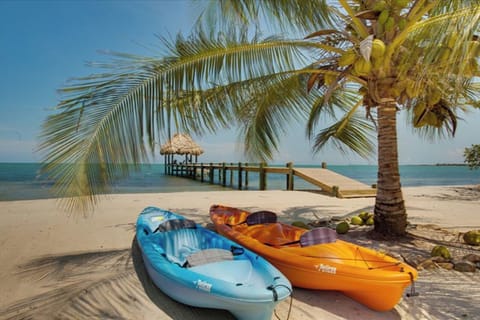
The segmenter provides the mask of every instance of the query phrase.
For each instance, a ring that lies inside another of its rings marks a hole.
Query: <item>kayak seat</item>
[[[237,230],[241,233],[243,233],[256,240],[266,245],[276,247],[294,243],[297,242],[298,244],[298,238],[292,237],[287,234],[284,229],[284,224],[278,223],[273,223],[259,224],[247,226],[240,226]]]
[[[223,249],[215,248],[212,248],[198,251],[186,257],[186,267],[194,267],[200,265],[217,262],[224,261],[233,260],[233,255],[232,251]]]
[[[193,220],[183,219],[171,219],[163,222],[157,227],[153,233],[158,232],[164,232],[183,229],[194,229],[196,228],[196,224]]]
[[[303,247],[319,244],[335,242],[337,238],[336,231],[329,228],[322,227],[316,228],[311,230],[304,233],[300,236],[300,245]]]
[[[183,228],[185,229],[174,230],[160,233],[161,238],[160,243],[164,249],[166,258],[171,262],[175,263],[182,267],[186,264],[186,258],[193,253],[201,250],[203,246],[203,240],[202,233],[198,231],[201,229]]]
[[[248,216],[246,220],[247,225],[251,226],[252,225],[270,223],[276,223],[277,221],[277,214],[271,211],[261,210],[263,211],[258,211],[254,212],[249,215]]]

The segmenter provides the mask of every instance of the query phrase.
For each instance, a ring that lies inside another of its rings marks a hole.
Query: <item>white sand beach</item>
[[[55,199],[0,202],[0,319],[234,319],[227,311],[193,308],[173,301],[153,286],[145,272],[135,242],[135,221],[140,211],[147,206],[154,206],[173,211],[204,224],[209,223],[208,210],[212,204],[222,204],[254,210],[265,209],[276,211],[283,222],[318,220],[327,217],[343,217],[373,208],[374,198],[338,199],[317,193],[296,191],[222,191],[218,192],[195,192],[111,195],[100,202],[94,214],[86,218],[69,214],[60,210]],[[386,312],[373,311],[337,292],[294,289],[290,319],[480,319],[480,273],[462,273],[452,270],[421,270],[415,288],[421,295],[413,298],[404,297],[393,310]],[[435,243],[454,243],[460,232],[480,228],[480,190],[467,186],[443,187],[412,187],[403,189],[412,234],[418,236],[413,241],[395,244],[372,240],[364,237],[365,232],[357,233],[358,239],[365,245],[388,250],[403,256],[409,253],[428,252]],[[277,308],[275,318],[286,319],[291,299],[286,299]],[[466,251],[480,253],[479,247],[471,247]]]

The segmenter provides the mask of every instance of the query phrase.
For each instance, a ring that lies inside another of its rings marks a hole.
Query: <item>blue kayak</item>
[[[142,253],[147,272],[157,287],[173,299],[191,306],[229,310],[237,319],[254,320],[270,320],[276,305],[289,296],[292,290],[290,283],[282,273],[263,258],[228,239],[180,215],[154,207],[147,207],[139,215],[136,226],[136,238]]]

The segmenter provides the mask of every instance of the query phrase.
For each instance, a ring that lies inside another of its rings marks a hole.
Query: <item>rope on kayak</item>
[[[373,270],[391,267],[392,266],[396,266],[401,264],[401,262],[400,261],[394,262],[396,263],[387,264],[380,266],[374,267],[370,266],[368,262],[377,262],[382,263],[383,261],[368,260],[363,257],[361,250],[357,246],[356,251],[360,256],[362,260],[363,262],[364,260],[366,267],[367,265],[368,270]],[[358,259],[351,259],[349,260],[354,260],[356,261]]]
[[[362,257],[361,259],[355,258],[345,258],[339,257],[323,256],[303,255],[301,256],[312,258],[328,259],[332,260],[353,261],[364,261],[369,270],[385,268],[401,265],[403,263],[399,261],[394,263],[389,263],[382,266],[375,267],[371,267],[368,263],[368,262],[379,263],[385,263],[385,261],[383,260],[373,260],[365,259]]]
[[[278,284],[276,285],[270,285],[272,286],[268,287],[272,289],[274,293],[274,297],[275,297],[276,293],[275,288],[278,287],[283,287],[287,289],[290,293],[290,300],[289,307],[286,320],[288,320],[290,317],[293,301],[293,291],[287,286],[283,284]],[[274,311],[275,317],[279,320],[281,320],[279,316],[278,315],[277,316],[276,309]],[[273,301],[275,301],[279,298],[273,298],[276,299]]]
[[[410,293],[406,293],[408,294],[405,296],[410,297],[419,296],[419,293],[415,291],[415,286],[414,277],[412,273],[413,272],[409,272],[410,277],[411,285]]]

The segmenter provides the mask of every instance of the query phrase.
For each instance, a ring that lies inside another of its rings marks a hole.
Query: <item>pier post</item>
[[[265,168],[266,164],[265,162],[261,162],[260,164],[259,177],[259,189],[262,190],[266,190],[267,185],[266,180],[266,173]]]
[[[197,169],[195,165],[192,163],[191,163],[187,165],[191,168],[189,172],[190,172],[192,180],[196,180]]]
[[[201,174],[200,181],[203,182],[204,182],[204,164],[202,163],[200,163],[200,176]]]
[[[340,193],[339,186],[334,185],[333,187],[332,185],[332,195],[335,197],[339,197],[340,194],[338,193]]]
[[[288,162],[287,165],[286,165],[289,170],[287,175],[286,184],[286,190],[290,191],[294,190],[294,183],[293,166],[293,162]]]
[[[238,190],[242,190],[242,165],[240,161],[238,164]]]
[[[213,165],[214,164],[210,163],[209,179],[210,184],[213,184],[214,182],[214,172]]]
[[[231,163],[230,166],[230,186],[233,187],[233,175],[234,177],[233,173],[234,169],[233,171],[233,165],[235,164]]]
[[[225,188],[226,184],[226,165],[224,161],[222,164],[222,175],[221,179],[222,183],[221,183]]]
[[[249,172],[248,170],[249,169],[245,170],[245,189],[248,189],[249,179]],[[247,163],[245,163],[245,167],[248,167],[249,164]]]
[[[167,154],[164,154],[164,174],[167,175],[168,162],[167,161]]]

